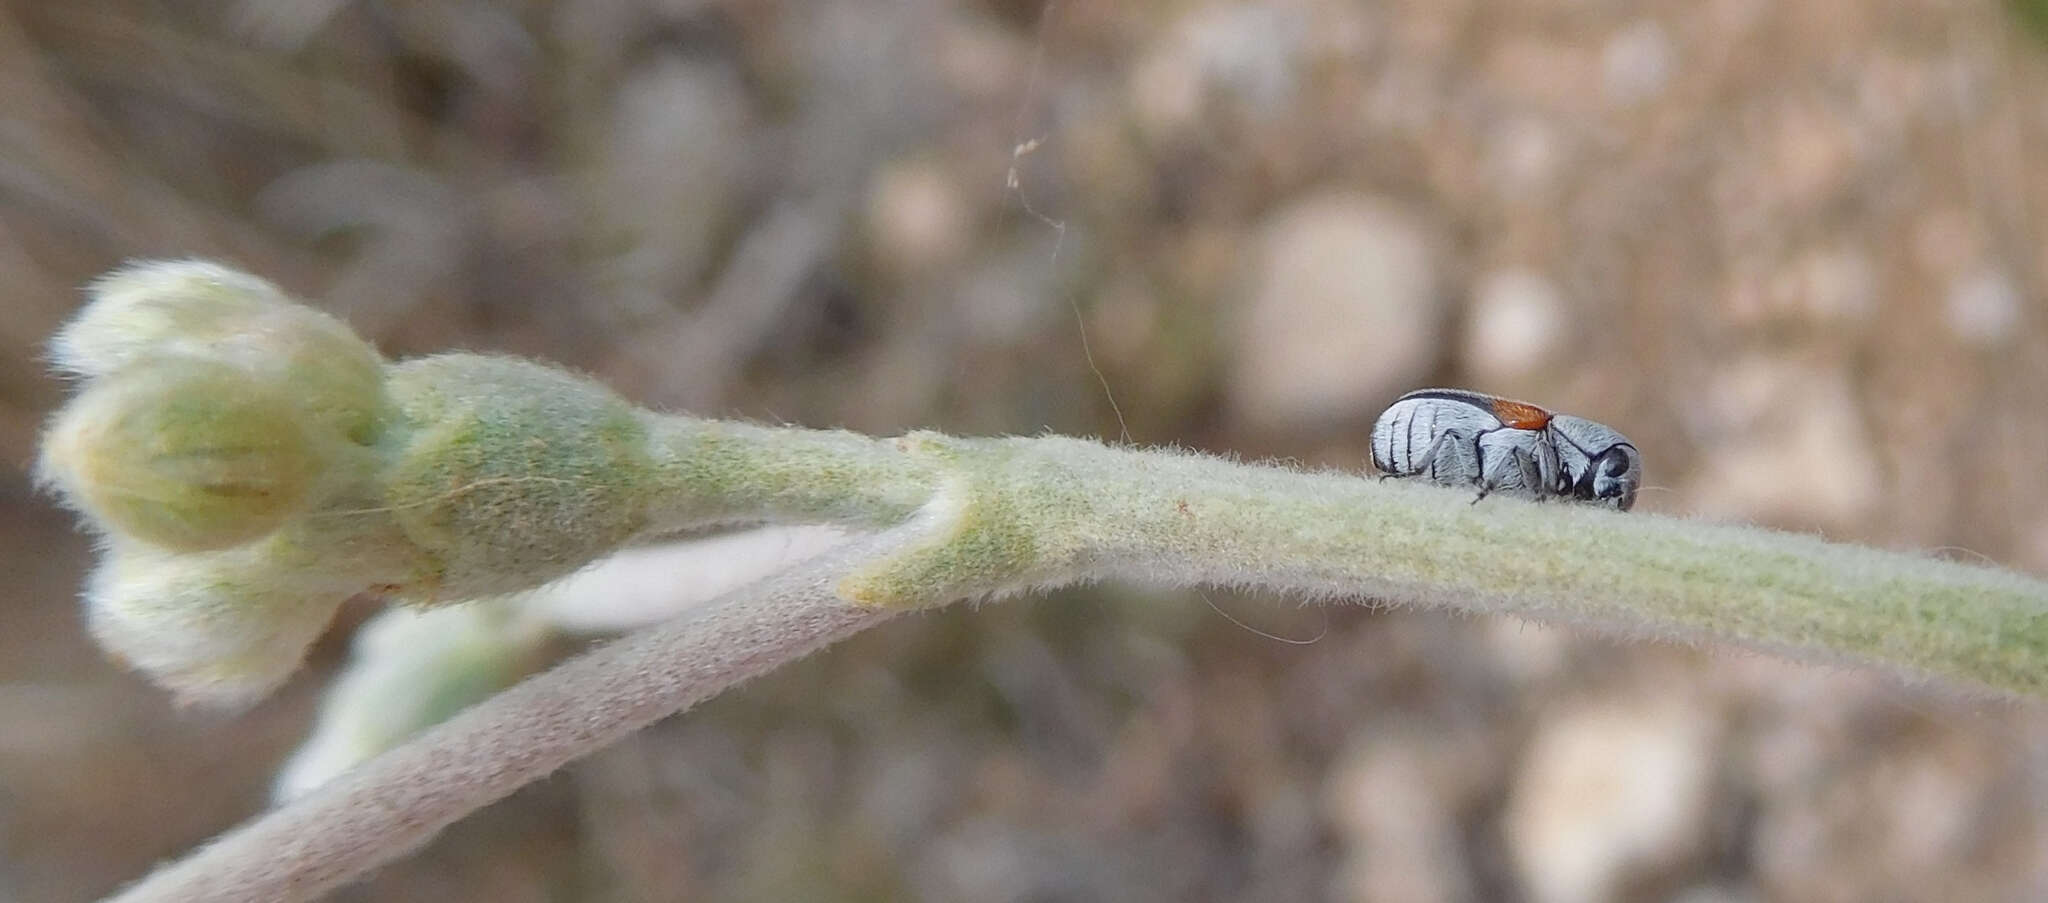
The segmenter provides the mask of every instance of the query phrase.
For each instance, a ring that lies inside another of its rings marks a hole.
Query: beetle
[[[1640,454],[1630,441],[1613,429],[1592,420],[1549,411],[1536,405],[1465,390],[1436,388],[1411,391],[1392,403],[1375,421],[1371,438],[1373,462],[1384,478],[1422,477],[1440,485],[1477,487],[1478,499],[1496,491],[1544,500],[1553,497],[1604,505],[1626,511],[1633,505],[1642,474]]]

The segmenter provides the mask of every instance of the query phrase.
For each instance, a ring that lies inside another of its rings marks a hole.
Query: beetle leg
[[[1538,502],[1547,499],[1548,495],[1544,490],[1547,484],[1543,481],[1541,461],[1536,457],[1519,448],[1512,450],[1513,458],[1525,485]]]
[[[1554,494],[1561,497],[1569,495],[1570,490],[1555,441],[1545,441],[1540,447],[1540,452],[1537,458],[1540,484]]]
[[[1477,491],[1475,495],[1469,504],[1476,506],[1480,500],[1484,499],[1497,485],[1497,481],[1490,478],[1484,456],[1484,449],[1475,441],[1475,461],[1477,465],[1477,472],[1472,482]]]
[[[1539,502],[1546,498],[1542,459],[1517,445],[1505,449],[1505,455],[1491,463],[1486,462],[1482,456],[1478,475],[1473,482],[1479,492],[1472,502],[1475,504],[1502,485],[1510,473],[1520,476],[1524,489]],[[1483,456],[1484,451],[1482,447],[1478,452]]]
[[[1481,498],[1502,486],[1508,474],[1519,471],[1525,473],[1527,469],[1524,460],[1526,456],[1521,448],[1509,446],[1502,456],[1490,461],[1484,458],[1484,448],[1478,448],[1479,460],[1478,474],[1473,482],[1480,490]]]
[[[1435,462],[1441,452],[1458,438],[1457,432],[1447,430],[1439,435],[1419,458],[1413,459],[1411,468],[1407,473],[1381,475],[1382,480],[1393,476],[1410,477],[1426,473]]]
[[[1485,449],[1479,440],[1475,438],[1474,445],[1476,472],[1472,482],[1478,491],[1470,504],[1475,505],[1498,487],[1500,481],[1493,472],[1496,468],[1488,463],[1485,457]],[[1510,449],[1509,465],[1513,463],[1512,453],[1514,449]]]

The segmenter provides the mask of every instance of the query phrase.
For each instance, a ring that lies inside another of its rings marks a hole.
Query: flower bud
[[[260,565],[265,553],[259,545],[208,554],[170,553],[149,547],[116,543],[94,574],[87,590],[87,621],[94,638],[110,655],[145,673],[156,683],[174,692],[182,703],[235,708],[255,701],[283,681],[297,666],[349,593],[295,579]]]
[[[381,358],[343,322],[290,299],[272,284],[245,273],[203,261],[145,261],[114,271],[89,287],[91,302],[52,339],[52,357],[59,368],[94,381],[154,360],[190,358],[233,364],[279,383],[289,383],[297,401],[327,428],[360,444],[372,442],[385,406]]]
[[[188,359],[170,361],[98,381],[58,413],[46,436],[41,468],[44,477],[103,530],[178,551],[206,551],[241,544],[268,534],[309,505],[315,485],[332,462],[305,427],[306,415],[284,388],[225,364]]]

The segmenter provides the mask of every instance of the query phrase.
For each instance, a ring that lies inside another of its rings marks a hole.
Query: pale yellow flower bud
[[[185,703],[234,708],[255,701],[284,680],[300,663],[308,646],[319,636],[349,593],[294,578],[260,564],[267,552],[255,545],[216,553],[173,553],[145,546],[116,544],[95,572],[86,593],[88,625],[97,642],[112,656],[145,673]]]
[[[203,261],[145,261],[112,272],[90,286],[91,302],[52,339],[51,352],[57,367],[92,380],[168,358],[197,358],[239,366],[254,374],[290,383],[295,399],[327,427],[357,444],[372,442],[385,406],[381,357],[341,321],[291,300],[272,284],[251,275]]]
[[[102,529],[174,550],[205,551],[240,544],[266,535],[307,506],[331,456],[305,427],[306,416],[284,386],[253,378],[234,366],[195,359],[174,359],[97,381],[57,415],[45,439],[42,474]]]

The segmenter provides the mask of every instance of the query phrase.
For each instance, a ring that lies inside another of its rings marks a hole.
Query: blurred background
[[[132,256],[206,256],[246,267],[343,316],[393,357],[459,347],[536,355],[590,372],[650,406],[873,432],[1071,433],[1363,470],[1368,424],[1401,391],[1447,383],[1526,399],[1616,425],[1647,455],[1646,511],[1762,524],[2048,574],[2048,166],[2048,14],[2036,3],[1805,0],[1115,2],[1111,0],[457,0],[17,1],[0,5],[0,556],[0,901],[74,901],[103,893],[256,811],[363,613],[350,613],[281,695],[237,718],[180,710],[90,646],[75,608],[89,542],[29,484],[38,423],[62,396],[38,355],[88,279]],[[1791,664],[1748,653],[1619,642],[1515,621],[1108,587],[903,619],[665,723],[461,823],[424,851],[337,896],[337,900],[1674,901],[2048,900],[2048,705],[1976,698],[1853,669]]]

